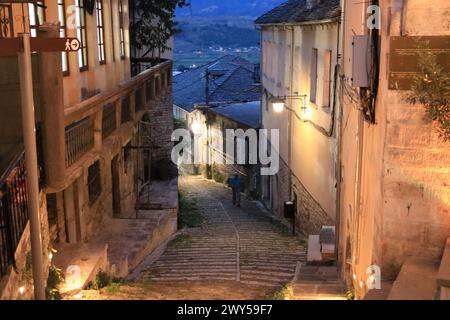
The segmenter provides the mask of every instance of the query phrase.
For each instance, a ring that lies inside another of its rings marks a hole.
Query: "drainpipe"
[[[292,107],[292,100],[288,100],[289,105],[288,128],[288,159],[289,177],[288,181],[289,185],[289,202],[292,197],[292,159],[291,161],[292,153],[292,111],[289,110],[294,110]],[[294,47],[295,37],[295,28],[291,26],[291,57],[290,80],[289,95],[293,97],[294,70],[294,55],[295,51]],[[295,235],[295,223],[293,229]]]
[[[341,124],[342,116],[342,108],[343,104],[341,99],[343,95],[340,92],[338,84],[340,85],[340,69],[342,68],[337,67],[335,70],[334,81],[335,79],[334,94],[333,103],[338,107],[335,111],[337,115],[336,123],[336,139],[337,143],[336,168],[336,179],[337,183],[336,196],[336,220],[335,225],[336,225],[335,248],[335,257],[336,261],[339,261],[339,257],[340,249],[339,251],[340,237],[341,211],[341,163],[342,145],[341,141],[342,133],[342,122]],[[342,8],[341,16],[341,20],[338,21],[337,34],[337,40],[336,61],[338,67],[342,57],[340,51],[341,31],[342,25],[341,21],[343,21],[345,16]]]

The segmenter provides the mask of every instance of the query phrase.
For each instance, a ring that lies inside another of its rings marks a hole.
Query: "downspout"
[[[340,99],[342,95],[338,93],[340,86],[340,67],[335,68],[335,73],[334,78],[335,82],[333,103],[337,108],[335,111],[337,115],[335,121],[337,121],[336,128],[337,153],[336,158],[336,201],[336,219],[335,226],[336,224],[335,249],[335,257],[336,261],[339,261],[339,257],[340,249],[339,251],[340,237],[341,209],[341,158],[342,146],[341,141],[342,131],[341,133],[342,127],[341,121],[342,117],[342,104]],[[342,57],[340,52],[341,30],[342,25],[341,21],[343,21],[345,16],[342,8],[341,16],[341,20],[338,21],[337,36],[337,45],[336,56],[337,66],[340,66],[340,61]]]
[[[292,159],[291,161],[292,153],[292,113],[293,112],[289,111],[288,125],[288,134],[289,138],[288,151],[288,157],[289,179],[289,200],[290,201],[292,197]],[[295,27],[291,27],[291,57],[290,78],[289,95],[291,96],[293,95],[294,71],[294,57],[295,49],[294,51],[295,33]],[[289,102],[289,106],[292,111],[293,109],[291,103],[293,102]],[[294,234],[295,232],[295,225],[294,227]]]

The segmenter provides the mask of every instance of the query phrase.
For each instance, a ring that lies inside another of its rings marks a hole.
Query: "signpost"
[[[35,38],[30,38],[30,52],[77,52],[80,48],[80,41],[76,38],[56,38],[39,37]],[[0,56],[11,56],[19,53],[24,51],[23,39],[19,38],[0,38]]]
[[[39,192],[38,169],[36,139],[35,118],[32,75],[31,52],[76,52],[80,47],[80,43],[78,39],[74,38],[30,38],[30,34],[24,33],[17,38],[12,38],[0,39],[0,56],[9,56],[17,54],[18,56],[20,80],[21,102],[23,135],[25,151],[25,162],[27,174],[27,188],[29,195],[28,207],[29,217],[31,250],[32,252],[32,265],[35,300],[45,300],[45,286],[43,272],[43,263],[41,233],[39,213]]]

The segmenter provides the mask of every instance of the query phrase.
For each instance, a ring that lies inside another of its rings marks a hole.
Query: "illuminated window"
[[[124,20],[123,5],[122,0],[119,0],[119,24],[120,32],[119,30],[120,42],[120,53],[121,59],[125,59],[125,43],[124,24]]]
[[[44,22],[45,18],[45,14],[44,7],[45,9],[44,1],[36,1],[36,3],[30,3],[28,4],[29,10],[29,17],[30,31],[31,37],[37,37],[37,28]]]
[[[317,79],[318,55],[318,51],[316,48],[312,49],[311,58],[311,62],[310,83],[310,101],[314,103],[316,102],[317,98]]]
[[[102,0],[96,0],[96,6],[97,28],[97,36],[98,52],[98,56],[100,64],[104,64],[106,63],[105,52],[104,29],[103,8],[103,4]]]
[[[62,39],[66,37],[66,25],[65,4],[65,0],[58,0],[58,17],[60,24],[60,30],[59,35]],[[69,74],[68,53],[66,52],[62,52],[62,70],[64,75],[68,75]]]
[[[86,71],[88,68],[87,44],[86,29],[86,17],[84,5],[84,0],[76,0],[76,19],[77,37],[80,42],[80,48],[78,52],[78,62],[80,71]]]

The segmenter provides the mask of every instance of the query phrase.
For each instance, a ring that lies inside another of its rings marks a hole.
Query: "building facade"
[[[291,1],[271,11],[256,20],[256,25],[261,29],[262,57],[262,124],[264,129],[276,129],[280,131],[280,140],[278,153],[280,158],[280,169],[277,175],[263,177],[262,186],[263,201],[269,209],[279,216],[283,216],[284,201],[294,201],[297,207],[296,218],[297,230],[305,235],[318,234],[323,226],[334,225],[336,217],[337,181],[336,171],[338,158],[337,147],[336,115],[338,112],[336,82],[336,67],[338,55],[340,7],[338,1]]]
[[[439,261],[450,232],[449,143],[439,137],[436,124],[428,119],[423,104],[411,105],[406,100],[411,84],[405,86],[398,74],[416,72],[417,60],[408,61],[411,57],[402,53],[417,49],[416,41],[426,37],[444,51],[450,50],[447,44],[449,39],[448,14],[450,7],[448,1],[405,1],[385,0],[379,1],[379,10],[374,11],[369,8],[375,1],[342,1],[344,15],[342,27],[343,56],[342,63],[343,86],[341,129],[341,176],[342,182],[340,204],[340,259],[344,277],[360,298],[367,292],[368,266],[380,265],[382,280],[395,280],[403,266],[411,259],[417,257]],[[367,69],[369,73],[358,83],[357,65],[368,56],[373,56]],[[361,40],[366,44],[370,43],[366,50],[356,48]],[[374,13],[380,20],[372,29]],[[364,97],[369,97],[369,103],[364,102]]]
[[[94,239],[105,224],[113,218],[132,218],[135,214],[137,196],[145,184],[151,182],[150,171],[152,164],[170,161],[172,124],[171,73],[172,69],[171,61],[166,61],[134,77],[130,75],[128,0],[102,0],[94,1],[72,0],[53,1],[33,1],[18,4],[13,1],[2,3],[2,13],[7,12],[13,17],[17,16],[30,17],[22,23],[10,23],[7,29],[2,27],[4,37],[14,37],[23,32],[29,32],[32,37],[74,37],[80,40],[80,50],[75,53],[38,53],[33,55],[36,114],[41,161],[41,211],[43,243],[45,261],[49,261],[47,250],[59,244],[83,245]],[[20,98],[17,57],[0,58],[3,71],[0,84],[2,107],[8,115],[1,120],[19,119],[17,123],[2,123],[2,151],[8,152],[8,145],[21,146]],[[27,233],[22,237],[19,231],[20,244],[6,255],[15,254],[15,258],[8,258],[1,276],[0,290],[2,298],[26,298],[32,294],[30,285],[23,281],[28,244],[22,245]],[[2,215],[10,214],[10,205],[2,202]],[[2,239],[2,250],[7,245]],[[16,262],[17,269],[11,266]]]

